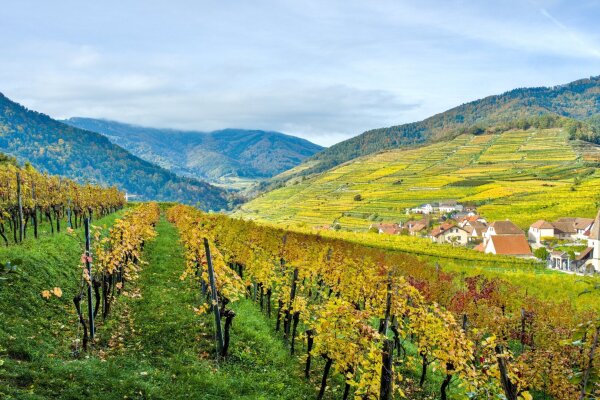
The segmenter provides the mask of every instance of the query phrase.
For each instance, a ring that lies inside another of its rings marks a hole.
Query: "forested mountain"
[[[579,80],[562,86],[515,89],[500,95],[491,96],[459,106],[421,121],[407,124],[371,130],[335,145],[317,154],[306,161],[307,168],[299,167],[297,175],[304,175],[325,170],[354,158],[383,150],[431,142],[442,139],[449,139],[461,133],[474,133],[483,132],[486,128],[513,122],[517,120],[522,121],[526,129],[527,118],[548,114],[553,114],[591,123],[594,128],[585,132],[581,138],[592,142],[599,143],[600,120],[597,115],[600,111],[600,76]]]
[[[268,178],[298,165],[305,159],[320,151],[322,147],[303,139],[275,132],[252,130],[229,129],[210,132],[183,131],[142,127],[111,121],[86,118],[72,118],[63,122],[73,126],[97,132],[107,136],[112,142],[121,146],[143,159],[157,164],[176,173],[222,182],[228,178]]]
[[[112,143],[105,137],[97,133],[72,127],[55,120],[44,114],[29,110],[0,94],[0,151],[16,157],[20,162],[28,161],[40,170],[78,180],[107,185],[114,185],[131,193],[140,195],[142,199],[151,199],[198,203],[204,208],[218,210],[229,206],[230,201],[228,192],[209,184],[192,179],[179,177],[173,173],[133,155],[124,149]]]

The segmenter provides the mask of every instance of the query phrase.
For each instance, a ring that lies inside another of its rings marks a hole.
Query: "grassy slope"
[[[594,217],[596,213],[600,190],[600,174],[592,163],[600,161],[600,151],[594,145],[568,140],[567,133],[560,129],[534,130],[509,131],[502,134],[477,136],[463,135],[449,142],[444,142],[409,150],[393,150],[359,158],[306,180],[294,180],[286,187],[267,193],[244,205],[238,213],[245,217],[278,224],[295,224],[310,227],[338,221],[344,229],[367,229],[373,220],[394,221],[406,219],[405,209],[422,203],[447,199],[475,202],[480,205],[479,211],[490,220],[510,219],[524,228],[538,219],[552,219],[562,216]],[[358,193],[363,197],[362,201],[353,200]]]
[[[148,263],[139,281],[129,289],[129,296],[121,296],[113,316],[105,326],[100,323],[96,348],[89,357],[73,358],[70,347],[78,332],[71,300],[75,292],[78,279],[77,265],[80,252],[76,243],[66,236],[49,237],[17,247],[2,249],[0,255],[4,259],[17,255],[25,260],[23,267],[7,281],[0,283],[0,302],[3,306],[0,312],[0,360],[5,362],[0,368],[0,397],[36,399],[47,398],[80,398],[87,394],[92,398],[201,398],[205,399],[228,398],[266,399],[277,398],[301,399],[314,397],[314,388],[301,379],[300,365],[288,356],[283,343],[272,335],[266,320],[252,304],[242,301],[233,308],[238,312],[232,331],[231,358],[218,366],[212,357],[213,340],[206,334],[212,330],[209,316],[196,317],[191,307],[198,302],[197,289],[178,279],[182,269],[182,250],[176,243],[178,235],[172,226],[163,221],[158,225],[159,237],[145,248]],[[42,300],[39,292],[60,285],[65,293],[61,299]]]

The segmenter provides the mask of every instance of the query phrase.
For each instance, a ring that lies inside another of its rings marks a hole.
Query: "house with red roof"
[[[530,241],[535,243],[540,244],[543,238],[554,238],[566,240],[572,240],[585,239],[587,238],[586,234],[590,229],[594,221],[594,219],[573,217],[563,217],[554,222],[550,222],[543,220],[536,221],[535,223],[530,226],[528,236]]]
[[[400,224],[394,223],[380,223],[382,224],[371,225],[371,228],[376,228],[380,234],[386,234],[395,235],[400,234],[402,230],[402,226]]]
[[[461,227],[446,222],[435,228],[431,231],[430,237],[434,243],[449,243],[461,245],[466,245],[469,240],[469,233]]]
[[[524,234],[507,234],[505,235],[492,235],[488,241],[484,245],[484,252],[494,254],[512,256],[526,258],[534,257],[532,253],[527,240]]]
[[[421,220],[419,221],[408,221],[405,225],[405,227],[408,231],[410,235],[415,236],[423,234],[427,231],[428,224],[425,220]]]

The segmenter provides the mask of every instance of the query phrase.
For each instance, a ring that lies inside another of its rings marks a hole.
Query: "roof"
[[[554,229],[554,227],[551,223],[544,220],[538,220],[530,226],[531,228],[540,229]]]
[[[594,220],[595,219],[585,218],[576,218],[575,223],[575,228],[578,230],[583,230],[589,227],[593,224]]]
[[[582,218],[576,217],[578,218],[568,217],[564,217],[557,220],[558,223],[567,223],[572,225],[574,230],[582,230],[587,228],[595,221],[592,219],[586,218]]]
[[[600,240],[600,211],[599,211],[594,221],[593,227],[591,229],[589,238],[592,240]]]
[[[496,254],[509,255],[530,255],[532,254],[526,238],[524,234],[518,234],[516,235],[497,235],[491,236],[490,240],[492,241]]]
[[[401,228],[398,224],[390,223],[382,223],[377,226],[380,231],[380,232],[388,234],[397,234],[401,232]]]
[[[487,225],[481,222],[475,221],[471,222],[469,222],[469,226],[470,226],[476,231],[477,235],[478,236],[482,236],[482,235],[487,229]]]
[[[415,232],[420,231],[426,228],[428,226],[423,222],[419,221],[409,226],[409,230],[412,232]]]
[[[522,230],[509,220],[503,221],[495,221],[489,225],[494,228],[496,235],[520,235],[525,233]]]
[[[580,253],[575,259],[579,261],[587,258],[592,255],[593,249],[593,247],[588,247]]]
[[[472,222],[476,222],[480,219],[482,219],[483,218],[479,215],[470,215],[463,213],[465,215],[456,219],[458,219],[458,222],[467,222],[471,223]]]
[[[553,228],[563,233],[576,233],[576,230],[574,226],[574,219],[570,221],[559,221],[552,223]]]
[[[453,227],[455,226],[451,224],[446,222],[437,227],[432,230],[431,235],[432,237],[436,237],[440,235],[440,234]]]

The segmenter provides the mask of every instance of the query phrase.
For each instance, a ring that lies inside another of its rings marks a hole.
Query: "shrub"
[[[544,247],[540,247],[534,251],[534,254],[538,259],[545,260],[548,258],[549,254],[548,250]]]

